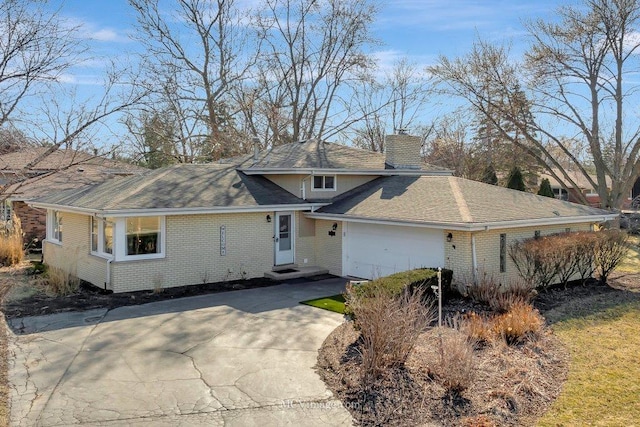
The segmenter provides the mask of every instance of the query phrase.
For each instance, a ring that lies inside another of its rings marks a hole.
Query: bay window
[[[91,217],[91,252],[98,255],[109,255],[113,254],[113,224],[112,220],[99,218],[95,217]]]

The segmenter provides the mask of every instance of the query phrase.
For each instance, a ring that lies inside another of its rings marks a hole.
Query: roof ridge
[[[458,178],[453,176],[449,176],[448,179],[452,192],[460,213],[463,222],[473,222],[473,218],[470,211],[458,182]]]
[[[111,205],[113,205],[121,202],[125,199],[131,196],[149,186],[173,171],[174,167],[167,167],[166,170],[151,179],[144,181],[139,185],[130,190],[131,191],[121,193],[118,197],[113,198],[111,201]],[[144,177],[144,174],[141,176]]]

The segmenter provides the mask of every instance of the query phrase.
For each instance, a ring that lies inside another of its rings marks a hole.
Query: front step
[[[280,267],[287,267],[285,268],[278,268],[278,270],[265,272],[264,276],[270,279],[279,281],[299,278],[308,277],[325,274],[329,273],[329,270],[317,266],[299,267],[290,265],[288,266],[277,266]],[[283,269],[284,271],[291,270],[295,271],[283,273]]]

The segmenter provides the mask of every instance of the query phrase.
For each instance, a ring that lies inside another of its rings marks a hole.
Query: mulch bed
[[[569,360],[568,351],[548,328],[539,339],[512,346],[493,344],[484,346],[473,352],[477,375],[471,388],[456,396],[449,396],[434,377],[431,364],[437,359],[438,339],[437,328],[423,334],[404,367],[390,371],[366,391],[362,387],[360,359],[358,348],[359,334],[350,323],[344,323],[331,333],[319,351],[317,371],[336,397],[340,399],[359,425],[509,426],[534,425],[536,420],[545,413],[559,394],[568,372]],[[609,304],[618,304],[640,298],[640,274],[618,274],[610,278],[610,286],[594,281],[584,284],[553,288],[539,294],[533,303],[543,316],[549,315],[548,324],[571,315],[581,315],[595,308],[607,308]],[[447,301],[443,309],[444,317],[472,312],[488,313],[487,307],[460,298]]]

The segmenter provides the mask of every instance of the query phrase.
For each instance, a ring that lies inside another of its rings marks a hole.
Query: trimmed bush
[[[608,276],[619,264],[625,256],[628,250],[627,244],[628,238],[627,234],[618,230],[605,230],[607,231],[589,232],[563,233],[513,242],[509,249],[509,255],[526,284],[530,284],[536,287],[544,288],[554,283],[560,283],[566,286],[572,278],[579,277],[583,282],[597,272],[602,283],[606,283]]]
[[[352,287],[347,294],[351,294],[352,297],[363,298],[368,298],[376,295],[385,294],[393,297],[402,295],[404,293],[413,293],[420,291],[424,298],[433,295],[433,291],[430,286],[437,286],[438,281],[437,276],[437,269],[429,268],[421,268],[393,274]],[[442,269],[442,278],[443,300],[453,292],[451,286],[453,275],[452,270]],[[345,315],[349,316],[353,318],[355,314],[353,310],[350,306],[349,298],[345,297],[346,301],[345,306]]]

